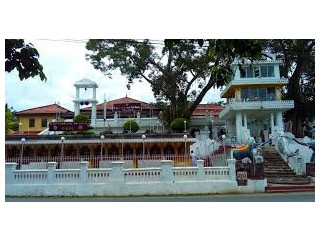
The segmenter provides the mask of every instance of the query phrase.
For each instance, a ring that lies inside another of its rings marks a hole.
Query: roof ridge
[[[27,111],[37,109],[43,108],[51,106],[55,106],[56,105],[56,106],[68,111],[70,111],[70,110],[64,107],[61,107],[63,106],[57,104],[58,103],[52,103],[54,104],[50,104],[37,107],[30,108],[23,110],[17,112],[16,114],[17,114]]]

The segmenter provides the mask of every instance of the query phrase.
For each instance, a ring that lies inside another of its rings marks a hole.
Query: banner
[[[82,123],[64,122],[53,122],[49,123],[49,131],[86,131],[88,127],[87,123]]]

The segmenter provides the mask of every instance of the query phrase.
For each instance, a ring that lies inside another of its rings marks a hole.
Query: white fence
[[[229,159],[227,167],[204,167],[204,160],[197,160],[197,167],[173,167],[173,162],[170,160],[161,160],[161,168],[128,169],[124,169],[124,162],[112,162],[112,168],[88,169],[88,162],[80,162],[80,169],[56,169],[57,162],[49,162],[46,170],[16,170],[17,163],[6,163],[5,176],[6,186],[5,191],[7,196],[115,196],[167,194],[221,193],[230,192],[263,192],[266,185],[266,180],[249,181],[248,186],[238,186],[236,180],[235,163],[235,159]]]

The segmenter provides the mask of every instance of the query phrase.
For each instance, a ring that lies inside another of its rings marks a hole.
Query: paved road
[[[66,197],[60,198],[53,197],[37,198],[30,198],[6,197],[5,200],[7,202],[315,202],[315,192],[296,192],[294,193],[273,193],[251,194],[210,195],[200,195],[178,196],[163,196],[145,197],[147,196],[139,197],[89,197],[71,198]]]

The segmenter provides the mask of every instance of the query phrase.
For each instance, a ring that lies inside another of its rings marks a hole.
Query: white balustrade
[[[46,170],[15,170],[14,173],[14,183],[19,184],[42,184],[47,183],[47,179],[48,171]]]
[[[125,182],[160,182],[161,180],[161,168],[145,168],[143,169],[126,169],[123,171]]]

